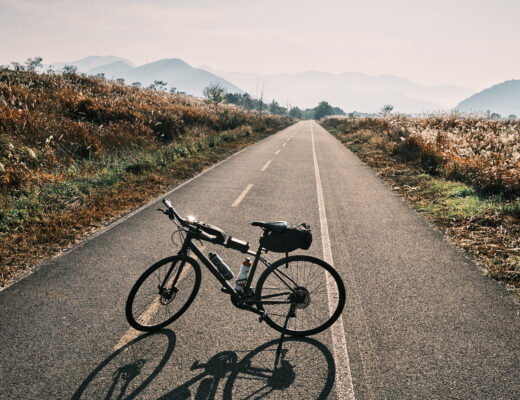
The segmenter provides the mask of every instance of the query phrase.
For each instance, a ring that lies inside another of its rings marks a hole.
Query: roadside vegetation
[[[40,73],[34,72],[42,59],[34,59],[24,67],[18,64],[0,70],[0,287],[11,280],[21,271],[67,247],[111,219],[140,205],[171,187],[242,148],[289,125],[289,118],[268,114],[260,117],[258,113],[233,105],[219,104],[183,95],[168,93],[158,89],[124,85],[122,81],[108,81],[101,77],[87,77],[68,67],[61,73],[52,72]]]
[[[398,115],[390,116],[391,109],[380,117],[333,117],[320,120],[321,124],[340,140],[364,162],[373,168],[393,189],[403,195],[410,204],[450,237],[453,243],[472,257],[492,277],[503,282],[520,296],[520,120],[497,120],[449,115],[416,118]]]

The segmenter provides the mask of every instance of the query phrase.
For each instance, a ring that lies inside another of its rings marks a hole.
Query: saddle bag
[[[297,249],[307,250],[311,246],[312,240],[312,235],[310,227],[307,224],[303,223],[299,225],[286,228],[284,231],[280,232],[269,231],[264,234],[260,240],[260,245],[267,250],[280,253],[288,253]]]

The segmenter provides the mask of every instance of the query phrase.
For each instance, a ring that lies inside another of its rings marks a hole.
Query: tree
[[[241,105],[241,95],[238,93],[226,93],[224,96],[224,102],[230,104]]]
[[[308,108],[302,111],[302,118],[305,119],[314,119],[315,117],[315,112],[316,108]]]
[[[135,83],[134,81],[131,85],[134,87],[138,87],[139,89],[142,85],[141,82],[137,81]]]
[[[383,106],[380,111],[383,116],[385,117],[391,113],[393,111],[394,107],[394,106],[390,104],[387,104]]]
[[[204,87],[203,93],[205,97],[216,105],[218,105],[224,98],[224,96],[226,92],[225,88],[221,85],[219,83],[211,82],[205,89]]]
[[[167,82],[160,80],[154,80],[153,85],[154,87],[152,88],[158,90],[163,91],[166,89],[167,83]]]
[[[241,102],[240,104],[248,110],[253,110],[255,107],[255,102],[253,98],[247,93],[245,93],[245,94],[241,96]]]
[[[262,85],[261,93],[259,101],[259,106],[260,118],[262,117],[263,103],[264,105],[263,100],[264,93],[265,81]]]
[[[170,94],[175,94],[177,89],[178,88],[172,87],[170,87]]]
[[[271,100],[273,101],[269,104],[268,108],[271,113],[277,115],[282,115],[286,114],[287,110],[285,107],[280,106],[278,102],[274,100]]]
[[[17,62],[11,62],[11,68],[15,71],[24,71],[25,69],[25,67],[19,63]]]
[[[123,78],[118,78],[117,77],[116,82],[120,84],[124,84],[125,83],[125,79]]]
[[[292,107],[289,112],[289,116],[294,118],[301,119],[302,119],[303,115],[303,113],[301,109],[297,107]]]
[[[514,120],[518,117],[514,114],[510,114],[509,116],[508,114],[508,119],[513,120]]]
[[[63,68],[63,73],[66,74],[76,74],[77,72],[77,67],[72,65],[65,65]]]
[[[337,115],[344,116],[347,114],[339,107],[333,107],[333,115]]]
[[[42,67],[42,57],[37,57],[33,58],[28,58],[26,61],[26,67],[28,71],[33,72]]]
[[[329,115],[333,115],[334,113],[333,107],[327,102],[322,100],[314,110],[314,118],[317,120]]]

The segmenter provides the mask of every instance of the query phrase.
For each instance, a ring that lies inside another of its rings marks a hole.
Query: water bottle
[[[248,278],[248,274],[251,266],[251,262],[250,258],[245,258],[241,267],[240,273],[237,278],[236,280],[235,289],[237,292],[242,292],[244,289],[247,283]]]
[[[230,280],[234,278],[234,274],[233,273],[220,257],[218,254],[211,252],[209,254],[209,258],[211,261],[217,268],[222,275],[226,280]]]

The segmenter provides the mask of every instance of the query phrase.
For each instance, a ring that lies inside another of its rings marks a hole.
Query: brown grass
[[[112,219],[140,205],[237,150],[288,125],[290,121],[269,115],[260,119],[258,115],[233,106],[211,106],[199,99],[139,88],[75,74],[40,74],[20,71],[0,70],[0,268],[0,287],[13,280],[19,273],[74,243]]]
[[[504,283],[520,296],[520,199],[516,183],[512,177],[519,171],[515,170],[506,175],[505,165],[516,162],[512,157],[514,148],[496,150],[488,156],[501,173],[493,175],[491,162],[481,162],[480,157],[459,156],[460,150],[456,148],[457,139],[445,139],[458,135],[464,136],[463,145],[467,146],[467,140],[475,141],[474,146],[480,146],[487,151],[494,148],[487,143],[479,143],[476,138],[459,129],[461,125],[486,127],[490,123],[493,137],[503,129],[518,128],[518,124],[502,121],[468,120],[458,121],[453,116],[441,121],[435,118],[422,121],[410,118],[397,117],[390,119],[381,118],[331,119],[323,120],[322,124],[366,163],[395,191],[403,195],[410,205],[427,217],[430,221],[446,234],[457,247],[464,251],[492,277]],[[434,128],[442,132],[440,144],[424,139]],[[408,132],[409,125],[424,126],[429,132]],[[453,163],[472,165],[469,169],[460,168],[453,172]],[[507,128],[499,128],[501,123]]]
[[[406,160],[419,162],[424,170],[434,174],[466,183],[482,192],[515,197],[520,195],[520,120],[489,120],[478,118],[463,118],[452,115],[445,115],[426,118],[414,118],[403,116],[396,116],[389,118],[368,117],[364,118],[330,118],[323,122],[327,128],[348,134],[367,130],[378,134],[390,151]]]

